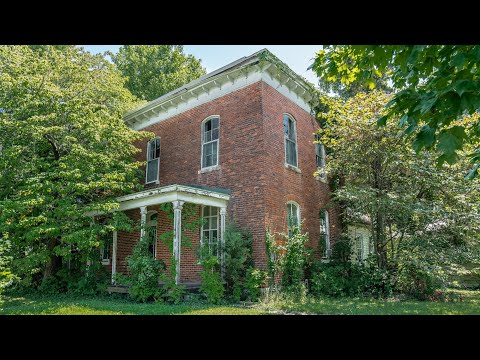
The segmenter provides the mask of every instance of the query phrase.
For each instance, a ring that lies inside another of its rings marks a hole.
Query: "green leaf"
[[[469,80],[462,80],[454,84],[453,89],[459,94],[457,95],[461,96],[466,92],[472,92],[477,91],[478,87],[478,86],[477,82]]]
[[[437,146],[439,150],[441,150],[446,157],[447,162],[452,163],[448,159],[452,159],[452,155],[456,157],[456,150],[462,149],[464,139],[466,135],[463,127],[459,126],[455,126],[449,129],[448,129],[441,132],[438,138],[438,144]]]
[[[365,86],[366,86],[371,90],[373,90],[375,87],[375,83],[373,79],[367,79],[365,82]]]
[[[472,169],[465,177],[465,179],[469,180],[473,180],[478,174],[478,170],[480,167],[480,163],[478,164],[476,164]]]
[[[452,61],[453,67],[454,65],[457,69],[461,69],[463,66],[465,62],[465,55],[462,53],[457,53],[454,57]]]
[[[377,121],[377,126],[385,126],[388,118],[388,115],[387,115],[380,117]]]
[[[435,139],[435,130],[430,127],[431,126],[426,125],[422,127],[422,128],[417,135],[412,143],[412,146],[418,155],[419,152],[423,147],[428,148],[432,145]]]
[[[408,122],[408,118],[409,118],[408,114],[404,114],[400,120],[398,124],[399,129],[400,128],[403,128]]]

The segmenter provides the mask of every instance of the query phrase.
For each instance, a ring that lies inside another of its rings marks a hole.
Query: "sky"
[[[307,70],[308,66],[312,63],[315,55],[322,47],[321,45],[184,45],[184,51],[202,60],[202,64],[206,69],[208,73],[219,68],[244,56],[247,56],[261,49],[266,48],[270,51],[297,73],[316,85],[318,80],[311,70]],[[107,50],[116,53],[121,45],[81,45],[88,51],[92,53],[102,53]]]

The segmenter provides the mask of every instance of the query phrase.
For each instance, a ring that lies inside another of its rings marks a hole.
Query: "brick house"
[[[103,262],[113,274],[127,271],[125,258],[142,235],[153,236],[155,245],[150,248],[152,255],[168,263],[173,254],[159,238],[160,234],[174,230],[173,252],[176,260],[176,283],[199,284],[201,270],[195,250],[201,242],[215,244],[217,240],[221,243],[226,222],[232,220],[253,234],[253,256],[256,267],[266,269],[265,235],[268,228],[273,232],[288,232],[288,217],[295,223],[301,222],[301,231],[309,233],[309,246],[315,250],[318,257],[328,256],[330,243],[339,232],[338,217],[335,209],[327,209],[330,191],[326,182],[312,174],[325,162],[323,147],[314,143],[314,131],[319,127],[311,111],[315,100],[310,85],[265,49],[244,57],[181,87],[125,115],[125,121],[132,129],[154,132],[155,138],[135,144],[142,150],[137,159],[146,162],[144,191],[119,197],[120,210],[146,227],[142,231],[114,233],[111,251],[105,252]],[[203,227],[188,234],[192,246],[183,246],[181,239],[181,215],[186,203],[194,204],[196,213],[207,221]],[[169,218],[160,207],[168,202],[173,205],[174,219]],[[319,240],[325,243],[326,251],[320,251]]]

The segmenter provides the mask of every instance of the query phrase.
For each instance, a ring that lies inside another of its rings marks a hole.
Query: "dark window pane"
[[[212,132],[210,131],[206,131],[205,134],[204,138],[204,142],[210,142],[212,139]]]
[[[217,241],[218,237],[218,235],[217,230],[213,230],[212,233],[212,241],[215,242]]]
[[[211,120],[208,120],[204,125],[204,131],[206,132],[211,130],[212,128],[212,124]]]
[[[212,129],[218,129],[219,125],[218,127],[219,123],[219,119],[218,118],[214,118],[211,120],[212,124]]]
[[[209,206],[205,206],[204,209],[204,216],[209,216],[210,212],[210,208]]]
[[[219,137],[219,129],[214,129],[213,131],[212,129],[212,134],[211,136],[212,140],[217,140]]]
[[[160,139],[156,139],[156,144],[155,157],[158,158],[160,157]]]
[[[211,215],[217,215],[218,212],[218,208],[214,207],[211,207]]]
[[[287,115],[284,115],[284,134],[287,135],[288,135],[288,129],[289,131],[288,127],[289,119]]]
[[[217,154],[218,142],[214,142],[213,144],[212,142],[212,165],[217,165]]]
[[[150,182],[157,180],[158,180],[159,160],[160,159],[152,159],[154,160],[149,160],[147,163],[147,183]]]

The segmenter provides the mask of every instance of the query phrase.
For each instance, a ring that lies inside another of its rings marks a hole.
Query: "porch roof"
[[[230,198],[230,190],[226,189],[211,188],[207,187],[195,185],[191,186],[175,184],[143,191],[119,197],[117,199],[120,205],[118,210],[123,211],[141,207],[160,204],[175,201],[182,201],[201,205],[219,207],[226,207],[227,203]]]

